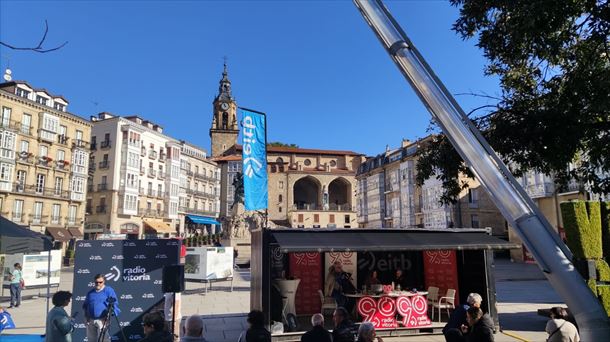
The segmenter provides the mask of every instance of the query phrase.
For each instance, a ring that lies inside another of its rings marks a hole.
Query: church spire
[[[222,77],[219,83],[219,93],[216,99],[217,100],[232,101],[234,100],[231,93],[231,83],[228,77],[228,74],[226,58],[225,56],[224,67],[224,69],[222,75]]]

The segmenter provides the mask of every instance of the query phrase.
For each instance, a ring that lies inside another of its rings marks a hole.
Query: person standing
[[[325,283],[325,296],[334,298],[338,307],[342,307],[346,308],[348,312],[351,312],[355,303],[347,297],[346,298],[345,293],[349,293],[356,289],[351,280],[351,274],[344,272],[341,261],[336,260],[330,268]]]
[[[567,320],[567,312],[564,308],[560,307],[553,307],[550,311],[550,315],[551,319],[547,322],[545,330],[549,335],[546,341],[553,342],[579,342],[580,340],[579,334],[575,325],[568,321]]]
[[[250,325],[249,329],[241,334],[238,341],[241,342],[271,342],[271,334],[267,330],[264,325],[264,315],[262,311],[256,310],[252,310],[248,315],[247,321]]]
[[[18,308],[21,303],[21,290],[23,289],[24,285],[22,270],[22,267],[20,263],[14,263],[14,269],[11,273],[9,277],[10,283],[10,293],[11,297],[10,304],[9,308]]]
[[[324,327],[324,315],[317,313],[311,317],[311,323],[313,328],[304,334],[301,338],[301,342],[332,342],[332,335]]]
[[[72,342],[72,331],[74,330],[73,321],[64,308],[70,303],[72,295],[69,291],[58,291],[52,296],[52,301],[54,308],[50,310],[49,314],[47,315],[45,339],[46,342]]]
[[[457,329],[459,330],[461,326],[467,324],[467,310],[471,307],[475,307],[480,308],[482,301],[482,297],[477,293],[470,293],[466,300],[466,304],[459,305],[451,314],[446,325],[444,327],[442,331],[445,336],[446,342],[451,342],[451,335],[455,335],[455,330],[451,333],[449,332],[453,329]]]
[[[120,312],[118,305],[117,296],[114,290],[109,286],[105,285],[105,280],[102,274],[97,274],[94,278],[94,288],[88,292],[83,305],[84,312],[87,325],[87,335],[88,341],[99,342],[97,341],[110,342],[110,337],[108,333],[108,328],[110,325],[111,316],[109,312],[111,306],[115,315],[118,316]],[[104,335],[101,340],[99,338],[103,330]]]

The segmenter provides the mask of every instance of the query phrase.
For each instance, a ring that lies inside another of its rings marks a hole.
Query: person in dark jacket
[[[334,312],[333,315],[334,328],[332,334],[333,342],[354,342],[354,332],[355,328],[353,323],[349,319],[348,313],[346,309],[342,307],[337,307]]]
[[[472,307],[468,309],[467,314],[468,327],[464,326],[461,329],[466,342],[494,342],[493,327],[493,322],[488,315],[484,315],[481,309],[476,307]]]
[[[447,323],[442,330],[444,335],[447,342],[450,342],[450,340],[447,336],[449,331],[452,329],[459,329],[463,325],[467,325],[467,321],[466,316],[467,310],[471,307],[475,307],[480,308],[482,301],[482,297],[477,293],[470,293],[466,299],[466,303],[459,306],[452,312]]]
[[[312,329],[305,333],[301,338],[301,342],[332,342],[332,335],[324,327],[324,316],[318,313],[311,316]]]
[[[164,317],[160,312],[153,312],[148,314],[144,315],[142,323],[143,328],[145,336],[143,339],[139,340],[139,342],[173,342],[174,339],[171,333],[167,331],[165,322]]]
[[[46,342],[71,342],[72,338],[71,336],[74,329],[72,319],[65,310],[65,307],[69,305],[71,300],[72,294],[67,291],[58,291],[53,295],[52,300],[54,307],[47,316],[46,329]]]
[[[248,315],[247,321],[250,326],[248,330],[242,333],[238,341],[241,342],[271,342],[271,335],[268,330],[264,326],[264,315],[262,311],[256,310],[252,310]]]

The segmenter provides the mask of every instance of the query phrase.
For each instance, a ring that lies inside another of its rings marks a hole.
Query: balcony
[[[144,175],[146,170],[144,166],[141,166],[140,169],[140,175]]]
[[[558,194],[570,193],[575,192],[579,192],[581,189],[581,183],[573,179],[572,179],[564,186],[559,189]]]
[[[215,211],[211,211],[200,209],[191,208],[186,206],[179,206],[179,211],[184,213],[191,214],[214,217],[219,213]]]
[[[141,149],[141,156],[144,157],[146,156],[146,148],[142,146]]]
[[[149,151],[148,155],[150,159],[157,159],[158,155],[157,151],[153,150],[149,150]]]
[[[308,203],[303,203],[301,204],[294,204],[290,207],[292,211],[340,211],[344,212],[349,211],[353,211],[351,205],[346,203],[347,204],[329,204],[325,209],[324,206]]]
[[[93,192],[94,190],[94,185],[92,184],[88,184],[87,187],[87,191],[89,192]]]
[[[69,171],[69,161],[65,160],[57,160],[55,163],[57,171],[58,170]]]
[[[86,212],[84,212],[88,215],[91,215],[93,213],[93,209],[92,206],[86,206]]]
[[[146,193],[146,196],[151,197],[156,197],[157,195],[157,191],[156,191],[152,189],[148,189]]]
[[[160,153],[159,156],[159,162],[165,162],[166,158],[166,154],[164,153]]]
[[[87,148],[89,147],[89,143],[83,140],[74,140],[72,144],[72,147],[75,148]]]
[[[70,199],[69,191],[59,189],[49,188],[44,188],[39,186],[33,185],[25,185],[19,182],[15,182],[17,183],[13,183],[12,192],[17,193],[32,195],[49,197],[59,199]]]
[[[194,174],[192,171],[187,169],[186,172],[187,176],[192,177]]]
[[[109,162],[108,160],[104,160],[99,162],[99,168],[100,170],[104,169],[108,169],[109,167]]]
[[[23,222],[23,212],[12,212],[12,221],[19,223]]]
[[[154,178],[155,176],[156,178],[156,172],[158,172],[154,169],[150,168],[148,170],[148,177]]]
[[[57,135],[57,143],[60,144],[64,145],[68,145],[69,137],[68,137],[64,135]]]
[[[40,225],[44,224],[48,224],[48,215],[35,214],[31,214],[29,215],[30,219],[30,224]]]
[[[111,143],[110,140],[105,140],[100,143],[100,149],[108,149],[111,147]]]
[[[167,212],[160,210],[139,208],[138,211],[138,215],[140,216],[149,217],[153,217],[158,218],[165,217],[167,216]]]
[[[96,213],[106,213],[107,207],[106,205],[98,205],[100,206],[96,206]]]
[[[93,151],[97,150],[97,143],[93,142],[95,143],[91,143],[90,148],[91,151]]]
[[[39,129],[38,132],[38,134],[39,140],[43,140],[46,141],[50,143],[55,143],[57,138],[57,134],[56,132],[43,129]]]
[[[104,191],[108,190],[107,185],[107,183],[101,183],[103,184],[98,184],[97,187],[97,191]]]
[[[81,219],[83,218],[69,217],[65,217],[66,223],[67,221],[67,226],[72,227],[78,227],[83,220]]]
[[[0,128],[9,130],[17,132],[20,131],[21,127],[21,123],[13,120],[7,120],[3,118],[0,118]]]
[[[51,167],[51,164],[53,160],[52,158],[45,156],[39,156],[36,161],[36,164],[39,166],[47,167]]]
[[[88,167],[89,171],[90,172],[94,172],[96,170],[96,166],[94,162],[90,162]]]
[[[51,224],[56,225],[61,225],[61,217],[59,216],[53,216],[52,214],[51,219]]]
[[[23,151],[16,154],[16,160],[17,162],[26,163],[30,164],[33,163],[33,159],[34,155],[31,153],[24,151]]]
[[[160,179],[165,179],[166,173],[162,171],[159,171],[157,177]]]

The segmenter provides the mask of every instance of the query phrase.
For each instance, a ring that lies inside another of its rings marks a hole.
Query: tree
[[[266,145],[268,146],[277,147],[285,147],[298,148],[299,146],[295,144],[288,144],[280,142],[270,142]]]
[[[66,41],[60,45],[52,48],[43,48],[42,46],[46,39],[49,29],[47,20],[45,20],[45,30],[42,37],[37,46],[33,47],[21,47],[10,44],[0,41],[0,45],[1,45],[13,50],[18,50],[31,51],[41,53],[45,53],[55,51],[60,49],[65,46],[68,42]]]
[[[477,46],[482,49],[488,61],[484,73],[500,77],[501,95],[495,100],[491,110],[486,106],[484,115],[472,116],[473,121],[496,151],[518,177],[528,170],[535,170],[554,176],[558,185],[565,185],[570,178],[591,183],[591,191],[598,193],[610,193],[610,7],[608,1],[588,0],[550,1],[542,0],[450,0],[451,4],[460,8],[460,15],[452,28],[464,39],[478,38]],[[441,175],[445,188],[444,202],[456,200],[456,189],[464,187],[457,182],[459,172],[465,171],[465,165],[444,136],[439,136],[421,150],[417,181],[421,184],[428,177]],[[568,165],[577,160],[577,165],[568,171]]]

